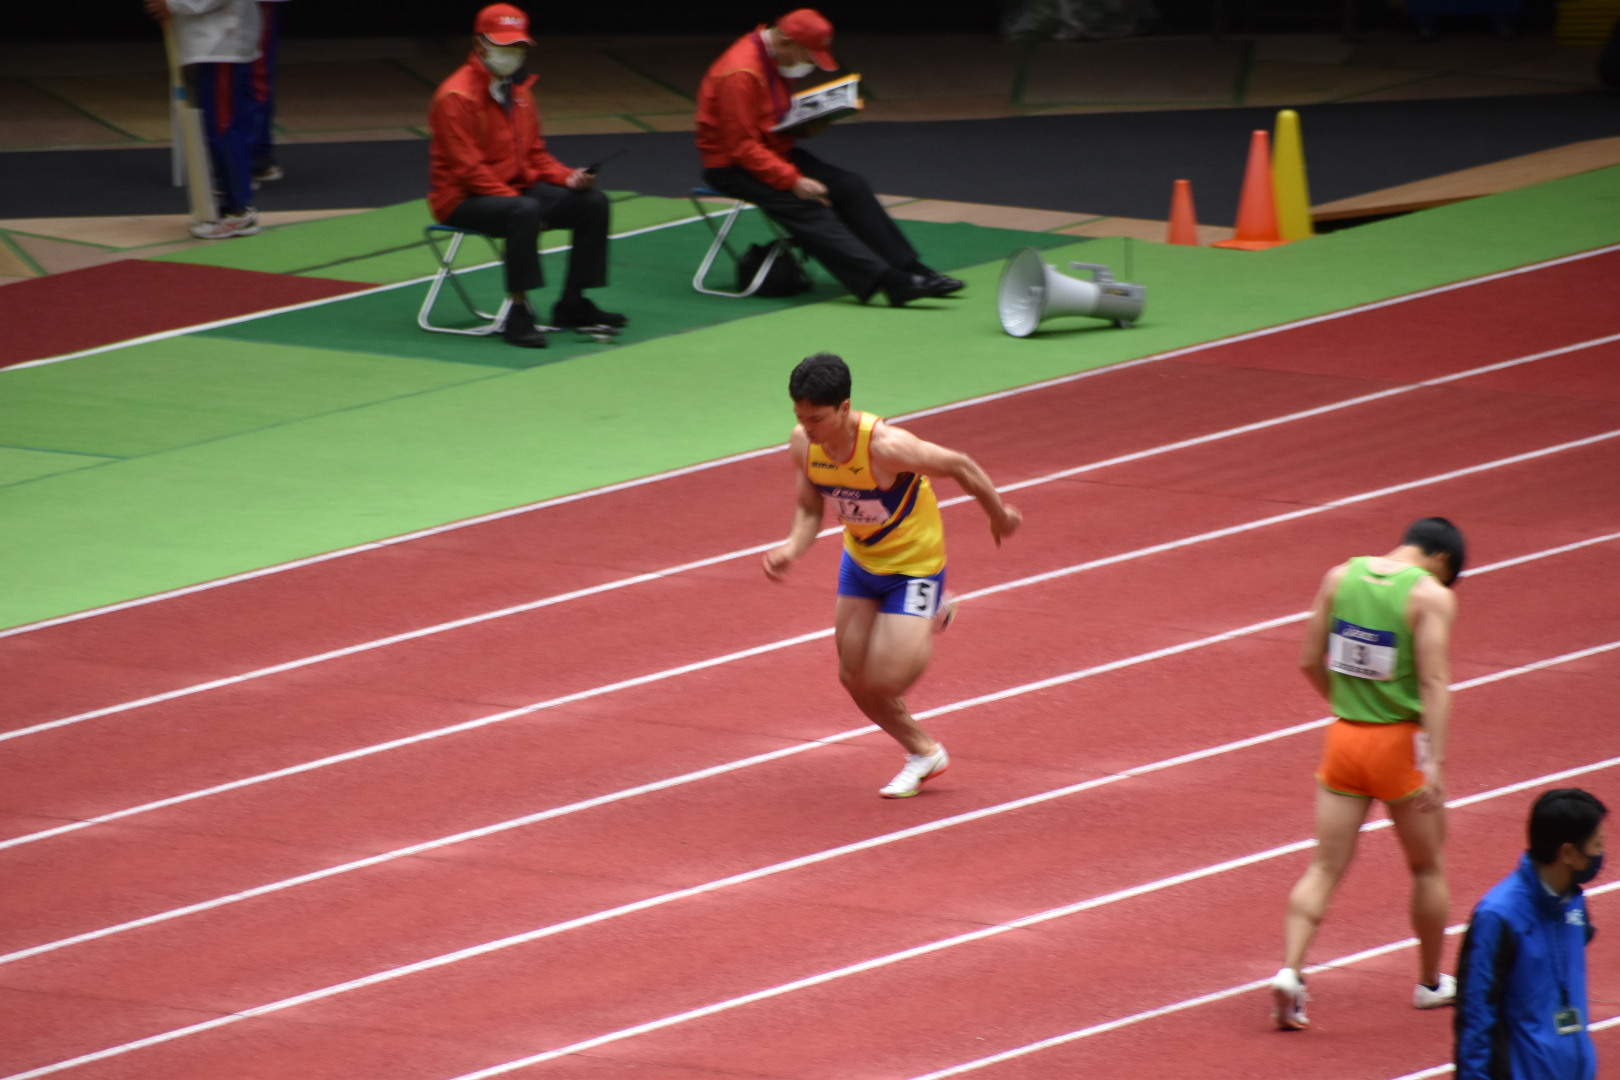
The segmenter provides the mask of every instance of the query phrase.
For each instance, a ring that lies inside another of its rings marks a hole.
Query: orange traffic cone
[[[1177,179],[1174,183],[1167,242],[1171,244],[1198,246],[1197,222],[1191,182],[1185,179]]]
[[[1241,193],[1236,232],[1233,239],[1217,242],[1214,247],[1245,250],[1260,250],[1286,243],[1279,235],[1272,171],[1269,133],[1262,129],[1253,133],[1246,173]]]

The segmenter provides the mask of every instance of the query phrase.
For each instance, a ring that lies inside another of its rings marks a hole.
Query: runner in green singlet
[[[1312,863],[1290,893],[1286,926],[1286,962],[1272,982],[1273,1018],[1281,1029],[1306,1028],[1304,968],[1306,954],[1337,886],[1354,855],[1359,832],[1374,799],[1385,803],[1413,875],[1412,920],[1419,942],[1419,981],[1414,990],[1413,1006],[1426,1009],[1453,1004],[1456,981],[1439,970],[1450,897],[1443,864],[1445,816],[1442,774],[1450,712],[1449,637],[1457,606],[1451,587],[1465,563],[1465,539],[1447,519],[1432,517],[1413,523],[1400,546],[1384,557],[1357,557],[1332,569],[1323,579],[1308,622],[1300,665],[1312,685],[1329,701],[1338,720],[1327,730],[1323,760],[1317,773],[1316,846]]]

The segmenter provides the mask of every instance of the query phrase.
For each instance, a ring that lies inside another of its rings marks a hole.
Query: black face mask
[[[1572,882],[1577,885],[1584,885],[1595,879],[1602,870],[1605,855],[1600,854],[1596,856],[1589,856],[1589,866],[1584,870],[1572,872]]]

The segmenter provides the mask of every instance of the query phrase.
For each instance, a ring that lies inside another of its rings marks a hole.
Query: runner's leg
[[[1286,922],[1286,965],[1298,972],[1302,970],[1310,943],[1327,911],[1333,893],[1354,855],[1360,830],[1372,800],[1343,794],[1318,788],[1316,830],[1317,846],[1310,866],[1291,891]]]
[[[1444,872],[1443,848],[1446,831],[1446,810],[1420,811],[1408,799],[1388,804],[1388,809],[1413,875],[1411,915],[1414,929],[1420,943],[1420,983],[1432,987],[1439,983],[1445,929],[1450,909],[1449,887]]]
[[[932,650],[932,620],[908,615],[881,614],[879,601],[863,597],[839,596],[837,600],[835,637],[840,659],[840,679],[856,704],[869,719],[901,744],[909,754],[934,754],[939,745],[916,723],[905,706],[903,695],[928,666]]]

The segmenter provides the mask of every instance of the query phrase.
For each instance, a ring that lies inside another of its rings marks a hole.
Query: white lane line
[[[777,540],[661,569],[372,640],[76,714],[0,733],[0,742],[302,668],[514,615],[602,594],[761,553],[778,544]],[[1005,485],[997,490],[1007,493],[1059,481],[1089,472],[1239,436],[1403,394],[1620,341],[1619,333],[1343,400],[1337,402],[1093,462]],[[973,501],[966,495],[942,500],[941,507],[951,507]],[[822,530],[818,535],[824,537],[840,532],[838,527]]]
[[[561,696],[544,701],[262,773],[0,841],[2,850],[147,812],[476,729],[561,706],[665,680],[833,636],[833,628],[816,631]],[[1257,520],[1074,565],[961,594],[959,600],[969,600],[1317,514],[1345,506],[1531,460],[1620,437],[1620,428],[1601,434],[1460,469]],[[1549,552],[1561,553],[1612,539],[1613,534],[1561,546]]]
[[[1267,977],[1064,1034],[948,1068],[912,1078],[912,1080],[942,1080],[991,1065],[1200,1006],[1268,988],[1272,979]],[[1402,940],[1350,954],[1305,968],[1306,974],[1315,974],[1341,968],[1410,948],[1418,944],[1416,937]],[[1445,1065],[1410,1074],[1396,1080],[1416,1080],[1453,1071],[1453,1065]],[[1588,896],[1602,895],[1620,886],[1620,882],[1586,890]],[[1464,933],[1468,924],[1462,923],[1447,927],[1445,932],[1449,937]],[[1591,1025],[1592,1031],[1620,1023],[1620,1017]],[[1534,782],[1516,787],[1535,786]]]
[[[1312,848],[1312,838],[1244,856],[901,951],[653,1021],[455,1078],[459,1080],[476,1080],[616,1042],[875,969],[1162,890]],[[764,876],[770,867],[658,897],[434,957],[193,1024],[5,1077],[0,1080],[29,1080],[310,1003],[484,955],[614,917]],[[1620,765],[1620,756],[1552,773],[1448,802],[1448,807],[1459,808],[1553,782]],[[779,866],[805,865],[837,856],[824,852]],[[1393,825],[1388,818],[1364,824],[1362,832],[1373,832]],[[849,850],[862,850],[869,842],[847,846]],[[906,833],[933,831],[922,825]]]
[[[406,857],[424,853],[783,758],[879,730],[869,724],[806,743],[472,829],[177,908],[0,955],[2,965],[292,888]],[[1084,781],[830,849],[639,902],[566,925],[584,925],[677,900],[1009,812],[1125,780],[1235,752],[1322,728],[1334,722],[1330,716],[1191,752]],[[1230,640],[1303,619],[1304,612],[1173,647],[953,703],[916,714],[923,719],[964,710]],[[1452,689],[1460,691],[1620,649],[1620,641],[1613,641],[1452,684]],[[1475,574],[1499,568],[1495,565],[1476,569]]]
[[[1400,1076],[1393,1080],[1427,1080],[1431,1078],[1455,1073],[1455,1064],[1448,1063]],[[1593,1033],[1620,1025],[1620,1015],[1604,1020],[1588,1024],[1588,1030]],[[1587,890],[1589,895],[1601,891],[1607,891],[1615,887],[1613,884],[1596,889]]]
[[[481,1080],[675,1026],[841,979],[1047,922],[1309,849],[1316,843],[1308,839],[1038,913],[1020,919],[958,935],[691,1010],[459,1076],[453,1080]],[[1620,757],[1557,773],[1475,796],[1476,802],[1592,771],[1620,765]],[[1269,978],[1184,1003],[1138,1015],[1145,1019],[1269,985]],[[1365,951],[1306,969],[1310,973],[1407,947],[1407,942]],[[1086,1034],[1098,1034],[1140,1020],[1129,1018],[1084,1029]],[[976,1062],[915,1080],[930,1080],[983,1066]],[[1086,1035],[1073,1033],[1036,1044],[1041,1049]],[[1389,818],[1363,826],[1364,833],[1391,825]],[[1016,1050],[995,1057],[995,1061],[1022,1054]],[[5,1080],[25,1080],[22,1076]]]
[[[69,353],[9,365],[0,369],[1,373],[54,364],[65,361],[207,331],[403,288],[431,281],[436,274],[428,274],[417,278],[375,286],[342,294],[153,333]],[[609,239],[621,239],[698,222],[707,217],[719,216],[730,211],[715,211],[702,215],[696,215],[611,235]],[[501,265],[498,260],[466,266],[460,273],[489,269]],[[571,250],[570,244],[541,250],[544,255]]]
[[[0,638],[158,602],[323,562],[575,501],[645,485],[779,452],[786,444],[778,444],[693,465],[465,519],[162,592],[0,630]],[[1345,317],[1618,251],[1617,244],[1320,315],[1030,384],[896,416],[901,421],[950,412],[1165,360],[1242,342]],[[208,327],[192,327],[186,333]]]

